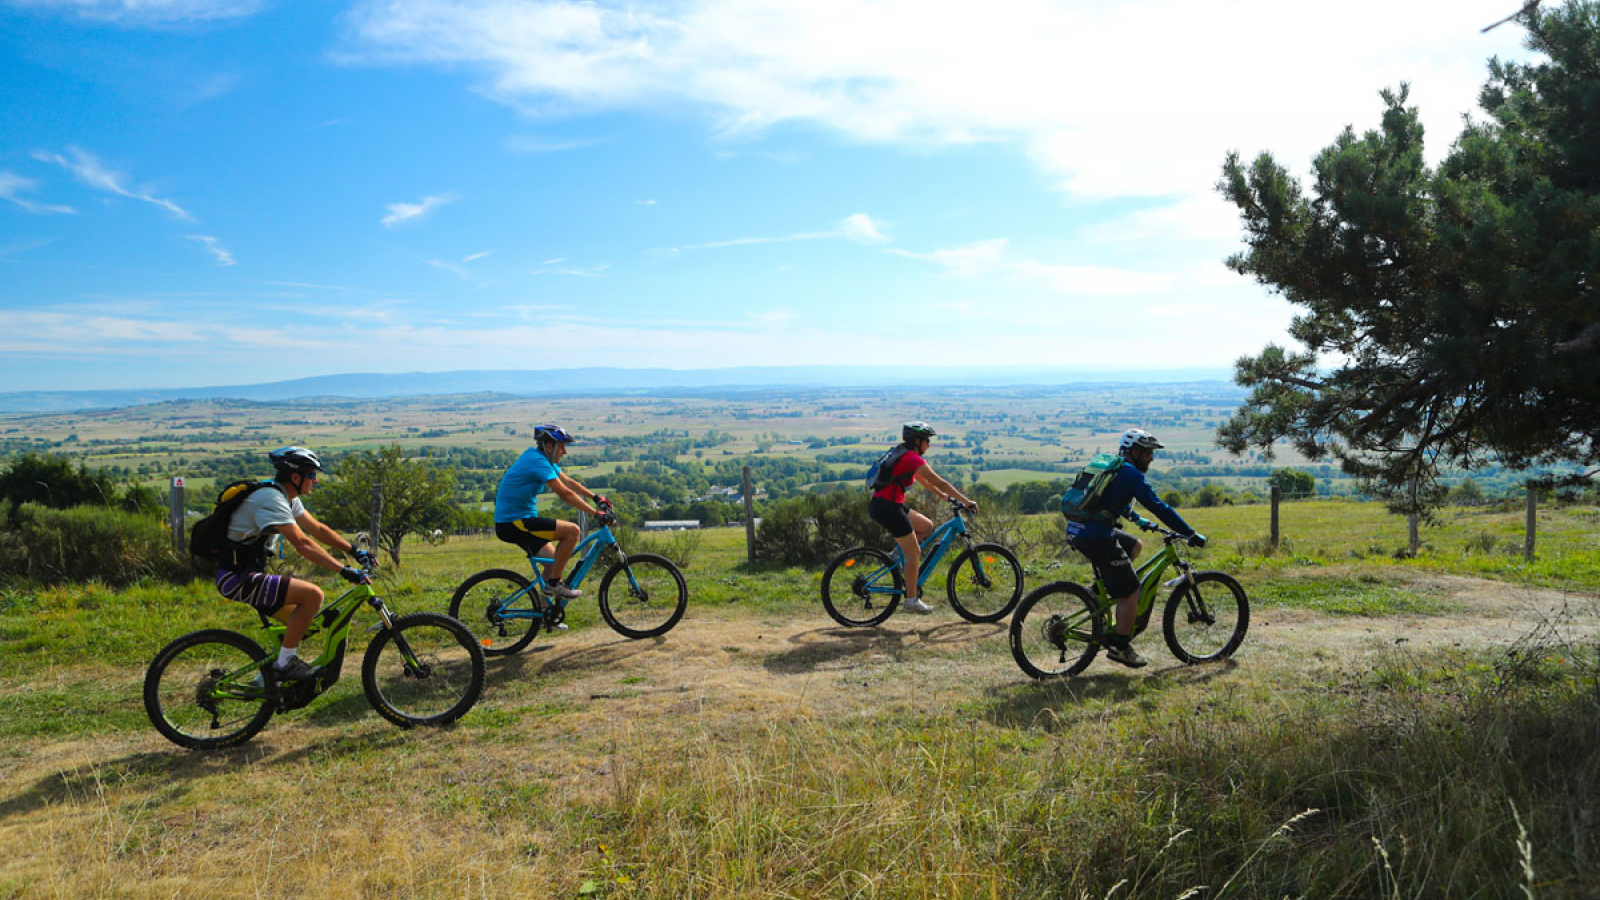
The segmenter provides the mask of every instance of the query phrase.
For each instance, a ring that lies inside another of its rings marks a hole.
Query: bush
[[[753,555],[757,561],[794,565],[820,567],[844,549],[861,545],[884,547],[890,544],[890,538],[884,529],[870,519],[867,513],[867,497],[860,492],[850,491],[806,496],[773,503],[764,515],[755,536]]]
[[[684,570],[689,569],[701,546],[703,532],[699,529],[683,529],[661,532],[647,532],[629,527],[623,528],[617,539],[628,553],[650,553],[665,557]]]
[[[189,580],[193,574],[188,562],[173,551],[170,533],[161,521],[126,511],[100,506],[79,506],[62,510],[52,509],[33,503],[26,503],[6,511],[15,526],[0,535],[0,575],[25,578],[43,583],[61,583],[94,580],[121,586],[150,576],[180,583]]]

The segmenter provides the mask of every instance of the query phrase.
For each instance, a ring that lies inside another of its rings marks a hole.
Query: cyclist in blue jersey
[[[535,445],[524,452],[504,474],[497,488],[495,511],[495,534],[501,540],[518,546],[529,556],[552,556],[553,562],[546,568],[545,577],[549,592],[557,598],[572,599],[581,593],[563,584],[562,573],[581,535],[581,530],[576,523],[538,516],[538,495],[548,490],[572,506],[596,517],[602,515],[598,509],[585,502],[585,498],[606,506],[606,499],[562,472],[559,464],[574,436],[556,425],[540,425],[535,428]],[[555,544],[554,554],[546,552],[551,543]]]
[[[1188,536],[1192,546],[1204,546],[1205,538],[1196,532],[1166,503],[1158,497],[1145,476],[1156,450],[1164,446],[1154,436],[1144,430],[1133,428],[1124,432],[1119,442],[1119,453],[1126,462],[1119,468],[1101,496],[1100,508],[1110,513],[1103,522],[1097,518],[1068,522],[1067,537],[1070,544],[1089,559],[1110,596],[1117,599],[1115,631],[1106,637],[1107,658],[1126,666],[1139,669],[1148,663],[1130,646],[1140,587],[1133,564],[1143,550],[1142,542],[1137,538],[1113,527],[1118,518],[1129,518],[1142,528],[1155,527],[1153,523],[1133,511],[1132,504],[1135,500],[1157,516],[1171,530]]]

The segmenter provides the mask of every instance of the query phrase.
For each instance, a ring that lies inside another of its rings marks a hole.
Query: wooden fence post
[[[1536,530],[1537,492],[1531,484],[1526,487],[1526,515],[1525,546],[1524,555],[1526,560],[1531,561],[1535,558]]]
[[[183,476],[172,477],[169,499],[169,522],[172,532],[174,549],[180,557],[186,553],[187,547],[185,496],[185,480]]]
[[[381,537],[381,522],[383,503],[383,494],[381,482],[373,484],[371,515],[369,530],[369,536],[375,551],[382,546]]]
[[[1276,550],[1279,545],[1280,537],[1280,530],[1279,507],[1281,499],[1281,491],[1278,485],[1272,485],[1270,492],[1270,533],[1269,542],[1272,549]]]
[[[753,512],[753,506],[751,470],[749,466],[744,466],[742,476],[742,488],[745,511],[745,523],[747,542],[747,562],[751,563],[755,561],[754,551],[755,527]]]

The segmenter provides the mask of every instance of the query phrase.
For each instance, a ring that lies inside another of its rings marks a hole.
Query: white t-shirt
[[[263,487],[253,491],[234,513],[229,522],[228,539],[237,542],[245,542],[257,537],[271,527],[293,523],[306,512],[299,496],[290,501],[282,491],[269,487]],[[267,542],[268,553],[276,552],[278,537],[275,533]]]

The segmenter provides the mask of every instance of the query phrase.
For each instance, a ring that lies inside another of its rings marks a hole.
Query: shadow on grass
[[[1004,632],[1006,627],[1003,623],[978,624],[963,622],[947,622],[925,628],[896,628],[888,626],[865,628],[824,627],[799,633],[788,639],[793,648],[768,655],[762,662],[766,669],[777,674],[806,674],[842,660],[874,653],[886,655],[898,661],[905,657],[907,650],[918,645],[936,645],[972,642]]]
[[[88,763],[48,774],[27,787],[0,800],[0,820],[63,804],[106,803],[107,789],[142,782],[180,796],[188,791],[188,782],[233,771],[253,763],[259,763],[275,756],[279,751],[269,744],[247,744],[241,747],[206,751],[188,751],[174,747],[170,750],[139,752],[108,760]]]
[[[993,702],[985,717],[994,725],[1013,728],[1041,728],[1048,731],[1058,730],[1075,718],[1077,708],[1096,701],[1125,702],[1153,693],[1205,682],[1233,672],[1239,666],[1234,660],[1199,666],[1174,665],[1138,674],[1108,669],[1081,676],[996,685],[985,690]]]
[[[589,670],[607,668],[646,651],[660,647],[667,641],[665,636],[637,640],[621,638],[605,643],[566,647],[550,643],[533,645],[521,652],[487,659],[487,682],[490,687],[500,680],[578,673]]]

